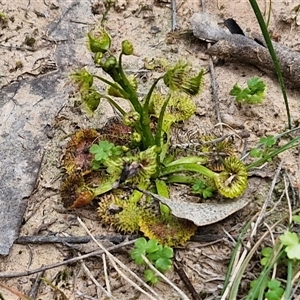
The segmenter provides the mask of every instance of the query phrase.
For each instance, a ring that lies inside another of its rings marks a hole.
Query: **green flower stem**
[[[101,81],[112,87],[121,93],[125,99],[129,99],[129,94],[124,91],[119,85],[109,81],[109,80],[106,79],[100,76],[92,74],[93,77],[96,78]]]
[[[112,98],[106,95],[100,94],[99,95],[103,98],[104,98],[114,107],[123,115],[127,114],[126,113]]]
[[[121,76],[123,82],[118,83],[123,86],[121,87],[130,95],[128,99],[129,99],[135,110],[141,115],[142,115],[142,107],[141,103],[140,103],[136,92],[127,78],[123,70],[122,63],[122,51],[119,56],[119,72]]]
[[[264,157],[246,166],[246,168],[248,171],[252,169],[253,168],[260,166],[266,162],[274,157],[279,155],[281,153],[298,145],[300,140],[300,136],[299,136],[278,149],[275,150],[270,153]]]
[[[272,43],[270,37],[268,30],[261,12],[256,0],[249,0],[250,3],[255,14],[265,40],[267,46],[274,65],[281,88],[282,93],[284,100],[287,116],[289,129],[291,129],[291,119],[290,114],[289,105],[287,97],[286,90],[281,70],[278,59],[277,57]]]
[[[154,140],[150,127],[150,121],[151,123],[149,116],[149,105],[152,94],[157,84],[163,77],[164,76],[157,78],[152,85],[145,99],[143,106],[141,118],[141,122],[142,126],[145,126],[145,128],[149,128],[150,129],[149,133],[148,131],[146,132],[147,136],[146,135],[146,140],[149,141],[149,146],[151,146],[155,144]]]
[[[167,167],[175,165],[188,163],[197,164],[203,164],[207,162],[207,158],[206,158],[202,156],[187,156],[189,157],[184,157],[176,160],[172,162],[165,166]]]
[[[171,98],[171,93],[165,101],[161,109],[161,111],[158,120],[157,128],[155,138],[155,143],[159,148],[161,145],[161,140],[163,132],[162,130],[164,117],[167,105],[168,105],[168,103]]]
[[[200,165],[192,163],[181,163],[183,164],[178,164],[165,167],[162,171],[161,169],[160,177],[162,177],[173,173],[191,171],[189,172],[194,172],[203,174],[203,175],[213,179],[214,178],[219,175],[216,173],[207,168],[202,165]]]
[[[140,102],[139,101],[137,94],[128,80],[123,70],[122,65],[122,53],[121,51],[119,58],[119,71],[123,81],[123,84],[121,81],[120,84],[126,92],[130,95],[129,100],[133,106],[136,112],[138,112],[141,118],[140,119],[140,126],[139,126],[142,132],[142,141],[144,149],[146,149],[154,145],[155,145],[153,136],[151,131],[150,124],[150,119],[148,113],[143,112],[143,108]]]
[[[184,184],[191,185],[195,183],[195,178],[191,176],[177,175],[172,175],[168,177],[168,183],[179,183]]]
[[[163,77],[162,75],[161,77],[157,78],[152,85],[144,101],[143,108],[143,116],[144,122],[148,120],[146,119],[149,119],[149,123],[150,123],[149,114],[149,105],[152,94],[157,84]]]
[[[149,105],[152,94],[158,82],[162,79],[163,79],[163,76],[162,76],[158,78],[157,78],[152,85],[147,95],[146,96],[143,107],[143,111],[145,111],[146,110],[148,114]]]

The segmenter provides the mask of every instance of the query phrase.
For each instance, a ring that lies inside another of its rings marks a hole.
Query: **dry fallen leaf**
[[[219,222],[229,216],[245,207],[253,198],[253,190],[248,189],[242,196],[234,200],[230,200],[221,202],[193,203],[184,201],[180,199],[169,199],[147,191],[143,192],[150,195],[155,199],[167,205],[171,210],[173,215],[180,218],[192,221],[195,225],[199,226],[203,226]]]

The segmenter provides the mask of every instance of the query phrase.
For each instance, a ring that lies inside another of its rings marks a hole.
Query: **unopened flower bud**
[[[136,123],[140,120],[140,116],[138,112],[134,111],[129,111],[131,112],[126,113],[123,118],[123,121],[124,125],[128,126],[132,126],[131,127],[136,125]]]
[[[102,65],[102,69],[106,72],[110,73],[112,70],[116,68],[117,64],[117,60],[115,56],[109,56]]]
[[[139,143],[141,140],[141,135],[139,133],[135,132],[133,132],[131,136],[132,141],[135,143]]]
[[[125,55],[132,55],[134,50],[133,46],[131,42],[127,40],[124,40],[122,43],[122,53]]]
[[[97,91],[93,89],[92,89],[87,92],[83,93],[82,94],[82,99],[87,108],[90,112],[94,113],[95,111],[98,107],[100,102],[101,97]]]
[[[101,31],[94,35],[88,33],[88,38],[89,48],[91,52],[96,53],[100,53],[98,52],[104,53],[108,51],[111,45],[111,39],[107,32],[103,30],[101,30]]]

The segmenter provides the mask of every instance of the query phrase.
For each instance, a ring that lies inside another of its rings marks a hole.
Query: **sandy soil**
[[[94,117],[82,113],[82,109],[74,106],[75,95],[70,92],[69,98],[66,97],[64,106],[51,125],[51,139],[47,146],[36,189],[28,201],[28,205],[20,235],[87,235],[75,218],[78,214],[94,235],[115,235],[114,229],[101,226],[93,206],[74,212],[67,212],[61,204],[58,191],[61,177],[60,160],[69,135],[76,129],[93,126],[99,129],[113,113],[109,106],[99,110]],[[117,50],[121,40],[126,39],[133,41],[135,48],[135,55],[126,59],[126,70],[135,74],[144,68],[145,61],[153,59],[162,59],[172,62],[182,59],[189,61],[195,70],[203,67],[208,69],[208,57],[204,54],[206,43],[171,33],[171,4],[163,1],[116,0],[115,7],[109,11],[105,24],[113,38],[113,48]],[[234,116],[231,126],[238,128],[241,123],[249,134],[248,149],[254,146],[261,136],[279,133],[287,127],[286,115],[280,88],[275,79],[267,76],[252,66],[224,62],[217,64],[215,69],[219,95],[221,115]],[[2,25],[1,38],[1,45],[15,45],[14,49],[0,46],[1,86],[9,85],[14,80],[18,80],[20,75],[33,76],[27,73],[42,74],[39,61],[51,66],[55,47],[44,47],[49,24],[60,17],[60,1],[9,1],[1,0],[1,10],[9,17],[8,24]],[[229,241],[220,241],[212,245],[190,242],[184,248],[176,250],[176,257],[182,264],[197,292],[203,294],[203,299],[215,299],[213,295],[220,293],[232,247]],[[98,249],[92,242],[72,248],[67,245],[56,244],[40,245],[13,245],[9,256],[0,258],[0,272],[20,272],[59,262],[71,257]],[[77,263],[45,271],[43,277],[57,286],[68,297],[65,298],[44,281],[40,286],[36,299],[107,299],[97,289],[93,282],[84,272],[81,264]],[[291,11],[297,1],[276,1],[272,8],[270,28],[279,42],[296,50],[299,48],[299,29],[295,22],[295,17]],[[212,13],[221,21],[227,18],[234,18],[246,32],[259,31],[255,18],[248,1],[211,0],[206,2],[206,11]],[[239,106],[229,94],[230,89],[237,82],[244,85],[251,76],[260,76],[268,86],[267,96],[263,104],[258,106]],[[255,209],[257,201],[263,199],[267,192],[272,174],[267,173],[265,178],[257,177],[257,190],[254,194],[252,203],[242,212],[214,227],[200,228],[199,232],[210,233],[222,233],[222,227],[234,234],[238,234],[241,227]],[[198,125],[200,129],[213,127],[217,121],[212,99],[209,73],[206,77],[203,92],[196,100],[197,106],[197,114],[186,127]],[[110,264],[108,270],[114,296],[118,299],[147,299],[120,277]],[[189,29],[189,19],[193,13],[202,10],[198,0],[189,1],[178,1],[177,18],[178,29],[182,30]],[[288,171],[296,188],[300,185],[297,153],[293,151],[282,155],[284,169]],[[0,280],[3,284],[28,295],[32,288],[35,275]],[[104,8],[100,0],[89,4],[94,13],[93,19],[83,25],[82,30],[86,32],[99,24]],[[104,285],[103,264],[101,256],[85,260],[87,266],[100,283]],[[293,122],[300,122],[299,92],[294,90],[288,90],[288,94]],[[179,299],[178,295],[166,283],[160,283],[153,288],[165,299]],[[84,65],[92,69],[92,61],[87,52],[82,51],[83,60],[72,63],[66,69],[66,74],[77,67]],[[127,253],[130,246],[115,255],[141,277],[142,271],[129,261]],[[184,285],[174,270],[166,274],[171,280],[188,294]],[[143,77],[142,91],[146,90],[155,74],[145,70]],[[14,300],[20,298],[0,286],[0,291],[4,299]],[[267,10],[267,1],[258,1],[263,11]],[[30,46],[29,41],[32,36],[35,40],[34,45]],[[85,40],[81,39],[78,43],[85,47]],[[87,296],[79,296],[78,291],[82,293]]]

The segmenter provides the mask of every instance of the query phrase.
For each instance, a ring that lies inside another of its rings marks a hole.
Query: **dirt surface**
[[[18,204],[17,210],[21,213],[26,209],[24,217],[16,216],[12,234],[7,228],[8,246],[17,236],[21,222],[20,236],[46,235],[69,236],[83,236],[87,234],[77,221],[77,214],[94,235],[116,235],[115,229],[102,226],[95,211],[96,205],[70,212],[63,208],[58,191],[61,179],[61,156],[69,137],[76,129],[91,127],[100,128],[114,112],[105,102],[93,117],[85,113],[82,107],[76,105],[78,98],[68,83],[68,73],[83,66],[93,69],[93,61],[85,46],[86,42],[85,33],[98,26],[105,11],[102,1],[56,0],[42,1],[0,0],[1,10],[9,19],[2,23],[0,38],[0,82],[2,98],[0,102],[1,131],[0,140],[10,151],[0,150],[2,168],[0,172],[3,190],[8,183]],[[115,5],[108,13],[105,25],[113,38],[113,51],[117,52],[121,41],[127,38],[134,43],[135,55],[125,59],[127,72],[140,75],[142,97],[157,74],[145,69],[145,63],[158,58],[173,63],[180,59],[190,62],[195,70],[209,67],[208,56],[204,54],[207,44],[190,36],[177,34],[189,28],[189,20],[192,14],[203,9],[197,0],[178,1],[176,18],[177,32],[172,32],[172,15],[171,4],[164,1],[115,0]],[[255,146],[261,136],[277,134],[286,129],[287,119],[280,88],[275,78],[271,78],[252,66],[224,62],[215,60],[215,68],[221,116],[234,130],[248,132],[247,149]],[[182,264],[196,291],[202,295],[202,299],[215,299],[220,292],[233,246],[229,239],[223,239],[211,245],[191,241],[184,248],[176,250],[176,257]],[[0,258],[0,274],[28,271],[98,249],[93,242],[81,245],[45,244],[13,245],[8,255]],[[43,276],[47,281],[42,282],[35,299],[107,299],[97,289],[90,277],[85,274],[80,262],[46,271]],[[199,228],[199,234],[224,234],[223,228],[234,235],[238,234],[243,225],[250,219],[266,196],[274,173],[271,168],[258,172],[254,185],[252,202],[239,213],[215,226]],[[297,17],[292,10],[298,3],[294,1],[277,1],[272,7],[270,27],[277,41],[297,51],[299,47]],[[234,18],[247,34],[260,31],[248,1],[206,0],[205,11],[214,14],[219,23],[228,18]],[[211,79],[207,73],[202,93],[195,100],[197,104],[197,114],[185,126],[186,130],[198,128],[204,132],[218,123],[211,91]],[[258,106],[239,106],[228,93],[237,81],[243,86],[251,76],[259,76],[268,85],[267,96],[263,104]],[[121,278],[112,266],[107,263],[111,288],[116,299],[148,299]],[[296,150],[282,154],[283,169],[287,171],[295,188],[300,187],[299,158]],[[1,283],[27,295],[32,291],[35,275],[0,280]],[[100,256],[85,260],[86,265],[98,281],[104,285],[103,262]],[[288,95],[293,123],[300,123],[299,92],[289,88]],[[180,299],[177,293],[162,281],[154,288],[163,299]],[[130,246],[114,254],[142,278],[142,271],[128,259]],[[188,294],[186,287],[173,269],[165,275]],[[21,299],[1,286],[0,291],[4,299]],[[263,11],[267,11],[267,1],[258,1]],[[65,294],[66,298],[51,286],[50,281]],[[24,164],[18,174],[19,158]],[[10,208],[12,219],[16,208]],[[104,245],[108,247],[113,244],[105,240]],[[33,160],[34,168],[28,166]],[[1,213],[7,212],[4,205]]]

